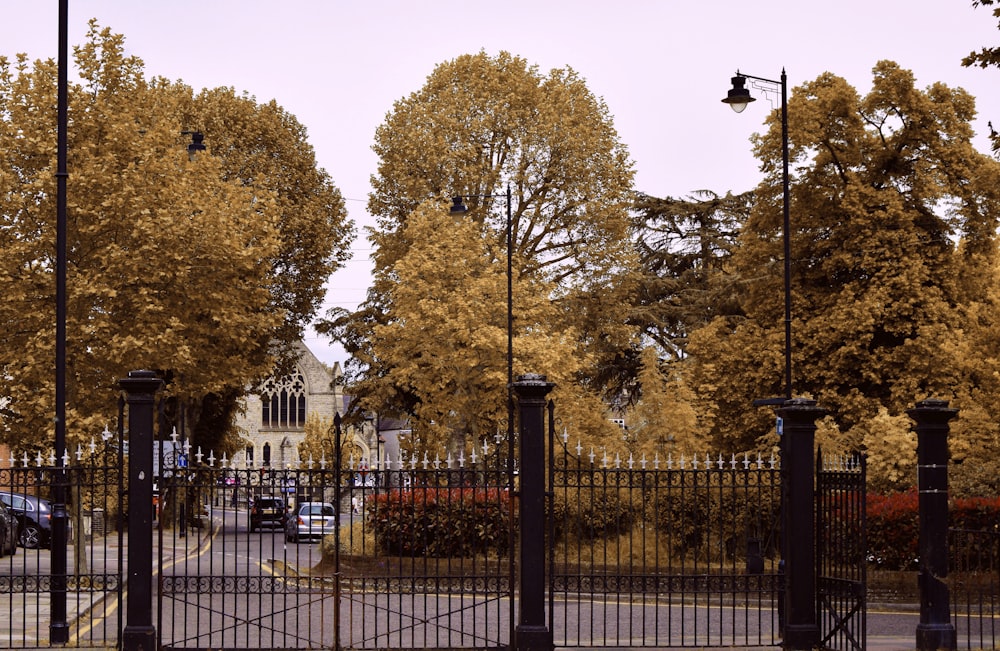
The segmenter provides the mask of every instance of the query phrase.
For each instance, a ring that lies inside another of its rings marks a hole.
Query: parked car
[[[265,526],[285,528],[287,516],[285,503],[282,498],[270,496],[262,496],[254,499],[251,504],[250,511],[250,531],[253,532]]]
[[[0,501],[10,508],[17,520],[18,536],[18,541],[21,546],[31,549],[49,546],[51,537],[51,527],[52,509],[49,501],[36,496],[0,491]]]
[[[287,542],[298,542],[304,538],[318,538],[324,535],[333,533],[335,528],[337,513],[335,508],[332,504],[323,502],[305,502],[300,504],[293,515],[289,517],[285,525],[285,536]]]
[[[6,504],[0,501],[0,556],[8,554],[12,555],[16,553],[17,547],[18,522],[16,517]]]

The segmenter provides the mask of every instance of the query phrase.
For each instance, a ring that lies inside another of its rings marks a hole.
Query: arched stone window
[[[270,377],[264,384],[261,391],[262,417],[262,427],[279,429],[288,428],[300,429],[304,427],[306,418],[306,392],[304,378],[301,373],[296,373],[278,380]]]

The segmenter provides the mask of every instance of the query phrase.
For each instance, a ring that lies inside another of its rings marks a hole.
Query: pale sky
[[[761,177],[748,138],[762,127],[769,103],[760,100],[738,116],[722,103],[734,71],[777,80],[785,67],[790,89],[830,70],[864,93],[870,88],[872,66],[887,58],[914,72],[921,89],[937,81],[968,90],[977,100],[976,144],[988,153],[987,119],[1000,126],[1000,69],[961,68],[960,58],[981,47],[1000,45],[1000,32],[989,8],[973,9],[971,0],[715,0],[707,3],[684,0],[511,0],[488,2],[472,0],[289,0],[265,2],[261,0],[70,0],[69,45],[82,44],[89,18],[125,36],[127,52],[144,59],[147,75],[183,81],[196,89],[224,86],[247,92],[263,103],[274,99],[306,127],[318,161],[344,195],[350,215],[360,228],[353,259],[328,282],[327,304],[352,309],[364,299],[370,276],[369,250],[363,227],[372,223],[364,208],[377,161],[371,149],[373,133],[397,100],[419,89],[437,64],[468,53],[509,51],[546,70],[569,65],[587,80],[590,90],[605,101],[636,166],[636,189],[655,196],[686,196],[698,189],[739,192],[753,188]],[[25,52],[32,59],[58,56],[58,3],[54,0],[4,0],[0,34],[0,56]],[[310,332],[306,344],[326,363],[346,361],[345,351]]]

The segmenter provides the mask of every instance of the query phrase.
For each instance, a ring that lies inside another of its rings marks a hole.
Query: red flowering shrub
[[[868,535],[869,560],[881,569],[892,570],[917,570],[918,560],[919,524],[919,497],[916,487],[905,492],[883,495],[868,493],[867,500]],[[949,504],[949,524],[951,528],[979,531],[994,531],[1000,524],[1000,497],[956,498]]]
[[[915,488],[906,492],[883,495],[870,493],[867,495],[868,555],[869,560],[881,569],[892,570],[916,570],[918,557],[917,549],[919,533],[918,495]]]
[[[496,488],[448,488],[419,487],[405,490],[394,490],[377,496],[368,502],[366,510],[374,532],[376,544],[382,552],[395,555],[441,557],[468,557],[474,553],[495,552],[501,555],[506,553],[508,546],[508,531],[511,523],[510,500],[508,491]]]

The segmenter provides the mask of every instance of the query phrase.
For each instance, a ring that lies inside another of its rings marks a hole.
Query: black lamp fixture
[[[452,198],[453,203],[450,209],[451,214],[465,214],[468,209],[462,200],[469,198],[491,199],[503,196],[506,200],[506,250],[507,258],[506,262],[507,290],[507,407],[508,459],[513,459],[513,450],[514,428],[513,424],[514,414],[512,389],[513,385],[513,295],[512,272],[512,196],[509,182],[504,195],[474,195],[456,196]]]
[[[181,132],[184,135],[190,135],[192,139],[187,148],[187,152],[189,161],[194,161],[199,153],[206,151],[207,147],[203,144],[204,136],[202,132],[185,130]]]
[[[740,113],[746,108],[748,104],[756,100],[751,96],[749,91],[745,86],[746,76],[742,75],[737,71],[736,75],[730,79],[733,86],[728,92],[728,96],[721,101],[728,104],[736,113]]]
[[[784,68],[778,81],[746,74],[737,70],[736,75],[731,78],[732,87],[721,101],[729,105],[737,113],[742,112],[750,102],[755,101],[746,87],[747,78],[762,85],[755,86],[764,90],[766,85],[780,92],[781,102],[782,154],[783,160],[783,245],[784,267],[784,314],[785,336],[784,348],[785,366],[785,399],[792,399],[792,370],[791,351],[792,345],[790,235],[789,147],[787,108],[787,80]]]

